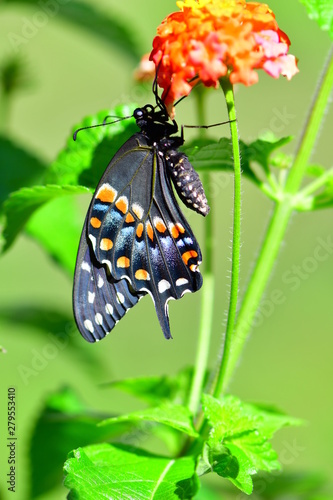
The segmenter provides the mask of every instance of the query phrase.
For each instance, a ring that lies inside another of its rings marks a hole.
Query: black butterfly
[[[202,285],[202,277],[198,268],[201,261],[201,251],[190,227],[180,209],[173,192],[171,179],[179,196],[186,206],[205,216],[210,211],[201,181],[185,154],[177,150],[184,143],[183,136],[174,136],[178,130],[176,120],[170,120],[163,102],[154,91],[157,104],[155,108],[149,105],[136,109],[133,114],[140,131],[132,136],[118,151],[110,162],[97,187],[88,211],[81,236],[74,279],[73,302],[75,320],[83,337],[90,342],[98,341],[108,334],[129,309],[148,293],[153,299],[157,315],[165,337],[171,338],[168,313],[168,302],[172,299],[180,299],[185,293],[197,291]]]

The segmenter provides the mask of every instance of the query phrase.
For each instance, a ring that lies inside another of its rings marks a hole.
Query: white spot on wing
[[[188,280],[185,278],[179,278],[178,280],[177,278],[176,285],[176,286],[180,286],[184,285],[188,283]]]
[[[119,293],[117,293],[117,301],[119,304],[123,304],[125,302],[125,298],[123,294]]]
[[[110,315],[112,315],[114,310],[112,305],[108,303],[105,306],[106,313]]]
[[[136,203],[135,202],[132,206],[132,210],[139,219],[142,219],[144,213],[144,209],[143,208],[140,204]]]
[[[96,248],[96,239],[93,235],[89,234],[89,238],[92,244],[93,249],[95,252]]]
[[[86,329],[92,333],[94,332],[94,328],[92,322],[88,319],[84,321],[84,325]]]
[[[99,313],[98,312],[95,316],[95,321],[97,325],[102,325],[103,323],[103,318],[101,314]]]
[[[104,282],[103,278],[99,275],[98,280],[98,286],[97,284],[98,288],[99,288],[103,287],[104,283]]]
[[[94,301],[95,297],[95,293],[88,291],[88,302],[92,304]]]
[[[91,267],[90,266],[87,262],[83,261],[81,265],[81,269],[89,272],[91,271]]]
[[[102,264],[104,264],[108,267],[110,274],[112,271],[112,266],[110,261],[105,259],[103,261],[102,259]]]
[[[170,289],[171,285],[170,284],[167,280],[163,279],[158,283],[158,287],[159,293],[162,293],[169,289]]]

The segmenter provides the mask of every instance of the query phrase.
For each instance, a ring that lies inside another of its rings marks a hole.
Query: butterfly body
[[[170,171],[175,155],[180,166],[186,157],[176,150],[183,142],[183,137],[173,136],[178,130],[176,122],[170,122],[163,109],[158,111],[148,105],[137,109],[133,114],[141,131],[132,136],[118,151],[109,164],[98,185],[89,208],[81,237],[75,273],[73,297],[74,313],[79,330],[88,341],[93,342],[104,337],[133,305],[147,293],[152,297],[160,324],[166,339],[171,337],[168,314],[168,301],[178,299],[188,292],[196,292],[202,285],[202,277],[198,268],[201,261],[201,251],[192,231],[180,209],[173,192],[171,181],[174,177]],[[194,169],[187,161],[193,172],[187,172],[193,176]]]

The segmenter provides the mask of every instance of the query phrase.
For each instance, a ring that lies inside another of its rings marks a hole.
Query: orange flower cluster
[[[168,107],[181,96],[189,94],[194,84],[200,79],[204,85],[217,87],[220,78],[227,75],[232,83],[242,83],[250,86],[258,81],[258,76],[255,70],[260,68],[276,79],[281,74],[289,79],[298,72],[295,56],[287,54],[290,44],[287,35],[279,29],[274,14],[266,4],[241,0],[184,0],[177,3],[181,10],[168,15],[158,28],[150,58],[158,69],[158,85],[164,89],[162,97]]]

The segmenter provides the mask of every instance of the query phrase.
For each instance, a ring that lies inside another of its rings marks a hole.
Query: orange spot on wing
[[[146,227],[148,236],[151,240],[152,242],[153,240],[154,234],[153,229],[150,223],[151,222],[147,222]]]
[[[193,258],[198,256],[197,252],[193,250],[189,250],[191,251],[188,251],[183,254],[182,253],[182,258],[186,266],[188,263],[189,259]]]
[[[119,258],[118,257],[117,263],[117,267],[122,268],[128,268],[130,265],[130,261],[127,257],[123,256]]]
[[[109,203],[113,203],[116,197],[117,193],[115,189],[108,185],[103,185],[100,189],[96,197],[98,199],[103,202]]]
[[[171,234],[174,239],[177,239],[179,235],[179,231],[175,225],[174,224],[170,224],[170,230]]]
[[[135,220],[131,213],[128,213],[125,219],[126,224],[127,223],[131,223],[135,221]]]
[[[141,223],[139,223],[137,227],[136,233],[139,238],[141,238],[143,231],[143,224]]]
[[[113,248],[113,244],[112,240],[107,238],[103,238],[100,243],[100,249],[106,251],[107,251]]]
[[[102,224],[100,220],[98,218],[94,217],[93,216],[90,220],[90,224],[93,225],[91,226],[97,229],[98,228],[100,228],[101,224]]]
[[[156,230],[157,229],[160,233],[164,233],[166,230],[167,229],[164,223],[162,223],[164,222],[160,220],[155,223]]]
[[[185,232],[185,228],[181,225],[183,224],[177,223],[176,224],[176,225],[180,233],[182,234]]]
[[[138,280],[149,280],[150,278],[149,274],[146,270],[142,269],[140,269],[135,272],[135,278]]]
[[[126,197],[120,197],[117,201],[115,205],[119,211],[121,211],[124,215],[127,211],[128,209],[128,202]]]

